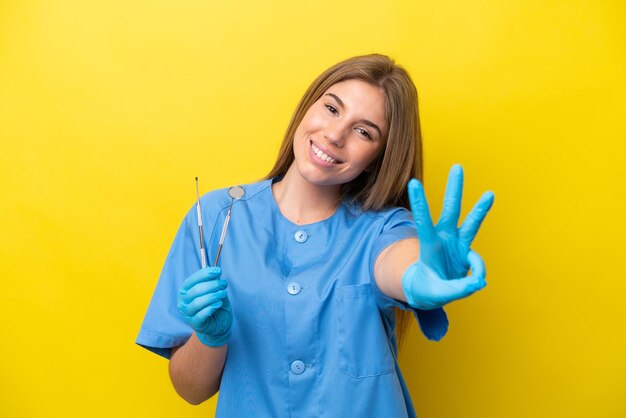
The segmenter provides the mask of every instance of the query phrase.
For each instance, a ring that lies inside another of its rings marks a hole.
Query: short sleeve
[[[401,240],[409,238],[417,238],[417,231],[410,211],[404,208],[395,208],[381,213],[385,220],[383,230],[374,242],[371,253],[370,262],[370,273],[373,291],[379,308],[384,311],[393,308],[412,311],[416,318],[423,334],[430,340],[438,341],[442,339],[447,332],[449,323],[446,313],[443,308],[439,308],[431,310],[424,310],[413,308],[405,302],[397,300],[384,294],[378,287],[374,278],[374,267],[376,260],[382,251],[390,245]]]
[[[177,293],[186,277],[202,268],[198,249],[199,243],[199,235],[196,210],[194,205],[188,212],[179,228],[165,261],[157,285],[150,302],[136,341],[137,344],[159,355],[169,359],[171,355],[171,348],[184,344],[191,337],[192,329],[184,320],[177,309]]]

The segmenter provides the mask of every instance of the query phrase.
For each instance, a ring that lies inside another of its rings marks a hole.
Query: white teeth
[[[322,151],[313,144],[311,144],[313,150],[316,155],[321,159],[327,162],[333,163],[333,164],[337,163],[337,161],[331,157],[322,152]]]

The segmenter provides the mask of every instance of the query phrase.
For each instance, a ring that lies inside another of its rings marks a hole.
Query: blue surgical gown
[[[375,259],[384,248],[397,241],[416,236],[416,229],[409,210],[395,207],[379,211],[362,211],[358,204],[345,200],[330,218],[308,225],[296,225],[282,215],[272,193],[272,179],[244,186],[245,196],[234,203],[229,228],[219,261],[223,278],[229,282],[228,293],[234,317],[218,398],[216,417],[414,417],[415,413],[406,385],[399,368],[395,326],[395,308],[414,311],[425,337],[438,341],[447,332],[448,322],[443,309],[425,311],[412,309],[405,303],[384,295],[377,286],[373,274]],[[197,215],[195,204],[184,218],[167,257],[136,343],[169,359],[172,347],[183,345],[193,332],[176,309],[177,292],[185,278],[201,268]],[[213,263],[230,199],[226,188],[208,193],[200,199],[209,264]]]

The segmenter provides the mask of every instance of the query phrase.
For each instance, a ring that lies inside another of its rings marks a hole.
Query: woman
[[[397,336],[405,331],[408,318],[414,313],[426,338],[438,340],[446,334],[448,323],[442,306],[485,287],[483,261],[469,247],[493,201],[493,193],[484,194],[458,230],[463,173],[458,165],[451,169],[442,216],[437,227],[433,227],[421,184],[410,177],[422,177],[421,145],[416,90],[407,73],[382,54],[354,57],[329,68],[312,83],[297,107],[285,135],[276,164],[264,181],[244,186],[245,195],[233,205],[231,222],[218,267],[201,269],[196,208],[189,210],[174,240],[136,343],[170,359],[170,376],[177,392],[190,403],[199,404],[219,391],[217,417],[354,416],[416,416],[397,362]],[[225,189],[203,195],[201,202],[210,266],[214,261],[222,225],[231,200]]]

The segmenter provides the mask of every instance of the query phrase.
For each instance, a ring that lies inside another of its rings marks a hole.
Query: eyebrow
[[[362,119],[358,122],[360,122],[376,130],[381,138],[383,137],[381,129],[374,123],[366,119]],[[340,107],[345,108],[345,106],[342,100],[336,95],[332,93],[327,93],[324,95],[330,96],[338,103]]]

